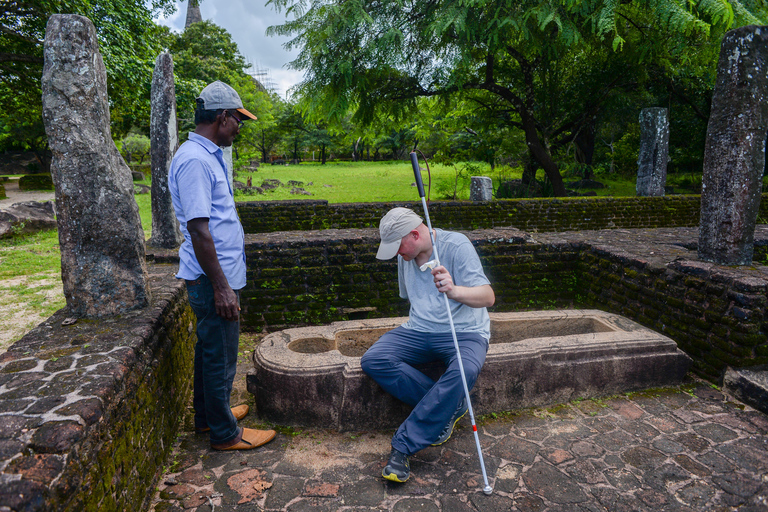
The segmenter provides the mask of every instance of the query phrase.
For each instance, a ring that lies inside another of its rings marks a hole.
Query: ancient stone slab
[[[665,191],[669,145],[669,117],[667,108],[646,108],[641,111],[639,118],[641,133],[638,163],[638,175],[636,185],[637,196],[663,196]]]
[[[767,414],[768,414],[768,365],[758,367],[741,369],[737,369],[727,368],[724,378],[723,387],[727,392],[743,402]]]
[[[173,207],[168,182],[168,173],[174,154],[178,147],[178,135],[176,113],[176,103],[172,56],[168,53],[162,53],[156,59],[151,88],[150,146],[152,181],[151,195],[152,213],[152,235],[146,245],[163,248],[173,248],[179,246],[183,239]]]
[[[472,176],[470,186],[470,201],[491,201],[493,198],[493,187],[491,178],[482,176]]]
[[[565,402],[578,397],[592,397],[641,389],[679,384],[691,361],[672,340],[619,316],[593,310],[568,310],[518,313],[491,313],[491,342],[485,364],[472,392],[474,410],[479,414]],[[332,323],[327,326],[290,329],[269,334],[254,352],[255,371],[248,378],[248,390],[255,394],[260,416],[273,422],[346,430],[396,427],[408,413],[407,406],[382,390],[360,367],[360,357],[383,333],[403,323],[404,318],[386,318]],[[434,379],[438,378],[444,367],[433,363],[419,368]]]
[[[713,96],[704,156],[698,253],[700,259],[724,265],[750,265],[752,260],[754,230],[759,207],[765,161],[766,135],[768,131],[768,27],[746,26],[728,32],[723,39],[718,65],[718,74]]]
[[[43,93],[43,117],[52,154],[51,172],[56,188],[57,220],[61,252],[63,289],[71,317],[104,317],[147,306],[149,297],[146,278],[144,238],[137,205],[134,199],[131,173],[112,140],[105,68],[99,51],[95,28],[89,19],[78,15],[52,15],[48,21],[44,46]]]

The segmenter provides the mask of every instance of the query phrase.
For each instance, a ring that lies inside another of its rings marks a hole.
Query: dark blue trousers
[[[362,356],[361,363],[363,371],[370,376],[386,391],[400,400],[414,407],[410,415],[400,426],[392,440],[392,447],[410,456],[428,446],[436,440],[458,406],[464,394],[456,352],[451,333],[426,333],[399,327],[385,334]],[[489,343],[477,333],[457,333],[468,388],[471,390],[484,363]],[[440,360],[446,364],[447,370],[436,382],[413,366]]]
[[[210,427],[210,444],[224,444],[232,441],[241,433],[230,408],[230,397],[236,372],[239,337],[239,321],[228,321],[216,314],[213,289],[210,281],[204,274],[197,279],[186,283],[190,304],[197,318],[197,342],[195,346],[193,402],[195,413],[194,420],[196,428]]]

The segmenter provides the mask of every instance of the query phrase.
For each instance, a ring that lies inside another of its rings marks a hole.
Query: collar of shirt
[[[216,157],[223,169],[225,177],[229,176],[227,166],[224,160],[224,156],[222,148],[216,145],[214,142],[207,138],[193,132],[189,132],[188,140],[197,144]],[[232,187],[229,185],[229,181],[227,178],[228,187],[231,195],[233,195]]]
[[[193,132],[189,132],[188,139],[200,145],[204,148],[210,153],[213,154],[218,151],[223,153],[220,147],[215,144],[214,142],[207,138]]]

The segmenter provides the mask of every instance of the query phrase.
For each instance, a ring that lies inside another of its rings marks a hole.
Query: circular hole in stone
[[[338,349],[343,355],[350,357],[360,357],[385,333],[392,329],[390,328],[382,328],[378,329],[368,329],[344,331],[337,333],[336,338]]]
[[[295,352],[302,353],[320,353],[327,352],[336,348],[335,340],[330,340],[323,338],[305,338],[293,341],[288,344],[288,349]]]

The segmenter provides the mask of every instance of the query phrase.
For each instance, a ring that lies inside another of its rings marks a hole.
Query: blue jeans
[[[407,419],[401,424],[392,440],[392,447],[410,456],[435,442],[464,397],[464,391],[456,352],[451,333],[426,333],[407,329],[401,326],[386,333],[362,356],[361,365],[364,372],[370,376],[386,391],[400,400],[415,407]],[[472,388],[484,363],[489,343],[478,333],[459,333],[457,335],[468,388]],[[413,366],[442,360],[448,368],[436,382]]]
[[[201,275],[197,280],[186,282],[190,304],[197,318],[197,342],[195,346],[193,404],[195,412],[194,422],[196,428],[210,427],[210,444],[226,444],[236,439],[240,434],[240,430],[230,408],[230,397],[236,372],[237,356],[239,341],[239,321],[227,321],[216,313],[213,288],[207,276]]]

